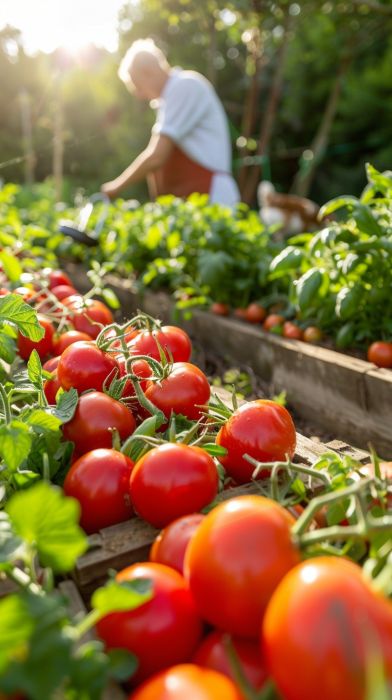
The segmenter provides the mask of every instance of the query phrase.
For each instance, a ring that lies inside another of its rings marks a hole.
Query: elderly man
[[[194,192],[210,194],[210,201],[232,206],[240,200],[239,191],[231,173],[231,147],[226,115],[217,94],[207,79],[197,72],[172,68],[161,51],[151,39],[134,42],[119,66],[119,76],[130,92],[140,99],[150,101],[153,108],[158,108],[157,117],[148,145],[116,180],[102,184],[102,191],[113,199],[126,187],[146,178],[151,198],[164,194],[173,194],[183,198]]]

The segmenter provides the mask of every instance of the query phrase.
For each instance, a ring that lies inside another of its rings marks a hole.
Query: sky
[[[60,46],[64,46],[71,51],[75,51],[91,42],[113,51],[117,49],[117,18],[120,7],[124,4],[124,0],[0,0],[0,29],[9,24],[22,30],[24,46],[27,52],[33,53],[39,50],[49,52]]]

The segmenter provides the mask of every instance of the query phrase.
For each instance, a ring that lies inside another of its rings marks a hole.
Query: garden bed
[[[146,292],[141,296],[135,293],[130,282],[111,276],[107,281],[118,296],[124,316],[129,317],[136,308],[141,308],[146,312],[167,322],[175,318],[175,323],[185,328],[208,351],[224,357],[236,364],[251,367],[256,374],[269,383],[274,392],[286,391],[288,404],[301,416],[323,431],[330,432],[338,438],[366,449],[370,442],[383,458],[392,458],[392,371],[377,368],[366,361],[325,348],[279,337],[264,331],[260,328],[231,318],[213,316],[207,312],[194,310],[191,319],[185,320],[180,318],[173,302],[167,294]],[[84,270],[78,265],[67,263],[67,268],[79,289],[88,290],[89,283]]]

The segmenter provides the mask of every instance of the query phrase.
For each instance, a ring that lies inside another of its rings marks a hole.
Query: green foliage
[[[280,285],[284,285],[292,303],[298,311],[300,319],[314,323],[334,337],[338,348],[343,349],[352,346],[365,347],[372,341],[378,339],[390,340],[392,333],[392,309],[390,299],[390,291],[392,284],[392,174],[388,171],[380,174],[374,167],[367,165],[368,183],[359,199],[350,196],[337,198],[329,202],[321,208],[320,216],[324,218],[333,215],[336,220],[329,222],[326,228],[310,237],[290,239],[290,245],[272,261],[270,268],[272,280],[283,264],[279,277]]]

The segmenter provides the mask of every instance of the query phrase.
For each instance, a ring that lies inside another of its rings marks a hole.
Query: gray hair
[[[119,78],[128,86],[132,86],[133,82],[131,76],[131,71],[134,69],[142,71],[147,71],[153,69],[158,66],[164,69],[168,69],[169,65],[165,56],[161,49],[155,43],[153,39],[148,38],[135,41],[128,50],[122,60],[119,67],[118,74]]]

